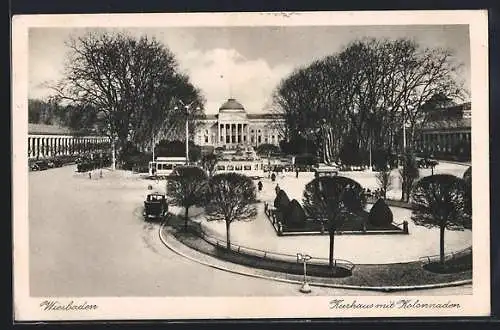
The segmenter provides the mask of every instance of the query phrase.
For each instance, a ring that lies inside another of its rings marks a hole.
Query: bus
[[[154,177],[162,177],[170,175],[175,167],[182,166],[186,165],[186,157],[157,157],[155,161],[149,162],[149,176]]]

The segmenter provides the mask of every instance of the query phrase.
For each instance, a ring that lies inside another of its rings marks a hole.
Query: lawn
[[[333,277],[331,272],[323,266],[322,267],[308,266],[308,274],[312,282],[327,284],[336,284],[371,287],[392,286],[413,286],[448,283],[463,280],[468,280],[472,279],[472,270],[466,270],[455,273],[444,274],[440,274],[426,270],[422,262],[414,261],[416,262],[384,264],[356,264],[352,271],[351,275],[343,273]],[[204,240],[195,234],[178,230],[175,235],[178,240],[189,247],[198,251],[223,260],[252,267],[258,271],[258,269],[270,270],[283,273],[282,277],[287,278],[288,274],[300,275],[302,270],[302,263],[286,262],[252,256],[234,251],[228,251],[222,246],[216,246]],[[331,275],[325,277],[325,274]]]

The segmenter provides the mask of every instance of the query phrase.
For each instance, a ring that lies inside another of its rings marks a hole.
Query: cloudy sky
[[[351,41],[366,37],[388,38],[392,39],[406,37],[414,39],[424,47],[442,47],[451,49],[454,53],[457,61],[463,63],[463,78],[468,86],[470,82],[470,64],[469,31],[467,25],[445,25],[435,26],[414,25],[410,26],[334,26],[236,27],[183,27],[118,29],[134,36],[145,35],[153,37],[165,44],[176,56],[182,70],[188,74],[195,85],[201,89],[207,101],[205,113],[216,113],[220,105],[229,97],[235,97],[244,105],[248,112],[256,113],[264,111],[269,103],[272,92],[281,79],[285,77],[297,67],[306,65],[314,60],[340,51]],[[51,93],[46,85],[60,78],[63,70],[67,50],[65,43],[70,37],[83,35],[92,29],[46,28],[31,28],[29,32],[29,98],[45,98]]]

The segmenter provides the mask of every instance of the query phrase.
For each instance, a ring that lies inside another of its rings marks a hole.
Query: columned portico
[[[195,138],[195,143],[203,146],[222,147],[228,149],[233,149],[239,147],[246,147],[250,146],[255,147],[263,143],[271,143],[277,145],[281,138],[278,132],[278,125],[284,120],[281,116],[273,114],[249,114],[239,102],[234,99],[228,99],[219,109],[218,114],[214,115],[207,115],[197,121],[199,125]],[[215,138],[211,139],[212,135]]]

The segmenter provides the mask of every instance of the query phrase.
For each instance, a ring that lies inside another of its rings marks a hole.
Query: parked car
[[[144,201],[144,213],[143,213],[145,220],[160,220],[164,219],[168,212],[168,205],[166,200],[166,196],[164,194],[156,193],[152,193],[147,195],[146,201]]]
[[[49,163],[48,161],[44,160],[37,160],[39,161],[35,161],[31,166],[31,170],[33,171],[37,171],[46,170],[49,168],[50,168]]]
[[[417,161],[417,166],[420,168],[433,168],[439,164],[439,162],[435,160],[426,158],[422,158]]]

